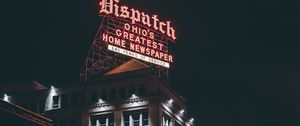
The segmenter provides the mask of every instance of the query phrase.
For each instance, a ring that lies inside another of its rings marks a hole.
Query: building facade
[[[189,118],[187,114],[186,100],[172,89],[169,85],[162,82],[153,71],[150,67],[138,61],[133,59],[107,72],[84,84],[72,84],[65,86],[46,86],[37,82],[33,82],[29,84],[35,90],[27,90],[26,93],[19,93],[26,88],[13,89],[13,87],[7,88],[2,88],[1,92],[6,94],[11,97],[10,102],[14,103],[46,116],[54,121],[54,126],[193,126],[193,119]]]

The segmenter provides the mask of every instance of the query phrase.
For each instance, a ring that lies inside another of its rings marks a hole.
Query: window
[[[149,126],[148,121],[148,111],[146,110],[137,110],[139,111],[135,111],[123,112],[124,124],[124,126]]]
[[[171,126],[171,117],[164,113],[163,114],[163,126]]]
[[[91,118],[91,122],[92,126],[114,126],[114,114],[105,114],[107,115],[102,115],[92,116]]]
[[[120,99],[124,99],[128,96],[126,96],[126,91],[125,87],[121,87],[119,91],[119,97]]]
[[[146,89],[145,85],[139,85],[138,94],[140,96],[145,96],[146,94]]]
[[[149,126],[149,125],[148,122],[149,124],[148,119],[148,112],[144,112],[143,115],[143,125],[145,126]]]
[[[59,96],[57,95],[58,96],[54,96],[53,95],[52,100],[53,101],[52,108],[56,109],[54,108],[59,108],[60,107],[59,102]]]
[[[109,99],[113,101],[116,100],[116,89],[114,88],[113,87],[110,91],[109,97],[111,98]]]
[[[132,117],[133,121],[133,126],[139,126],[140,121],[139,118],[141,116],[137,115],[133,115]]]
[[[130,121],[128,120],[130,120],[128,115],[123,114],[124,120],[124,126],[130,126]]]
[[[91,94],[91,103],[94,103],[98,102],[98,95],[96,91],[93,91]]]
[[[72,94],[71,92],[71,102],[70,100],[71,106],[77,106],[78,104],[78,93],[77,92],[73,92]]]

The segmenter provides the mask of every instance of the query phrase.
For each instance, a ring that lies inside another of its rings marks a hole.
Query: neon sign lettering
[[[152,15],[151,17],[143,12],[140,12],[140,11],[133,8],[131,8],[131,9],[124,5],[122,6],[118,6],[119,0],[103,0],[99,3],[100,7],[100,13],[103,14],[113,14],[114,16],[123,18],[131,20],[131,23],[134,24],[137,22],[141,23],[146,26],[151,27],[163,34],[165,34],[174,41],[176,38],[175,31],[173,27],[171,25],[171,21],[161,21],[159,20],[157,15]]]
[[[162,60],[165,62],[173,62],[173,56],[165,52],[165,47],[162,43],[156,42],[152,39],[150,38],[154,38],[154,34],[153,32],[149,32],[147,31],[132,25],[125,23],[123,28],[126,30],[122,31],[121,29],[116,29],[114,35],[111,35],[107,33],[103,33],[102,36],[102,40],[114,46],[117,46],[128,49],[135,52],[158,59],[158,60]],[[133,33],[140,31],[141,30],[141,35],[136,35]],[[142,31],[145,31],[144,34]]]

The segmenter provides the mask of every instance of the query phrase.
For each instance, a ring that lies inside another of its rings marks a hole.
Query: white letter
[[[108,1],[107,3],[108,0],[102,0],[99,4],[101,7],[100,13],[110,14],[113,13],[113,0],[109,0],[109,3]]]
[[[171,27],[170,26],[170,21],[166,21],[167,23],[167,34],[169,37],[173,37],[171,38],[175,40],[176,38],[175,34],[175,30]]]
[[[128,10],[127,12],[128,8],[127,6],[121,6],[121,12],[120,17],[127,18],[129,18],[129,13]]]
[[[132,16],[131,14],[132,24],[135,24],[136,21],[140,22],[140,12],[137,10],[131,9],[131,12]]]
[[[141,13],[142,15],[142,22],[144,25],[148,25],[150,27],[151,26],[150,22],[150,18],[149,15],[143,13],[143,12]]]
[[[153,26],[156,31],[158,29],[157,22],[160,20],[157,19],[157,15],[153,15],[152,17],[153,21]]]

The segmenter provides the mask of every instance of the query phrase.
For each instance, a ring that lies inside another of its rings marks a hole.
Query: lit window
[[[57,95],[58,96],[54,96],[53,95],[52,100],[53,101],[52,108],[56,109],[54,108],[59,108],[60,107],[59,102],[59,96]]]

